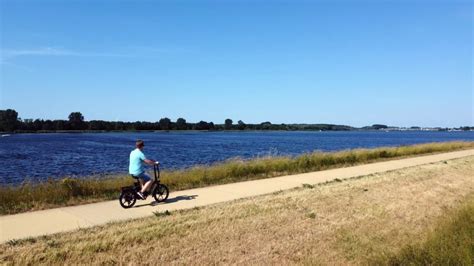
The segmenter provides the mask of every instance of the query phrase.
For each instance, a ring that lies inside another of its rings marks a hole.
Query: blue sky
[[[330,123],[363,126],[378,123],[400,126],[450,126],[473,125],[473,5],[470,1],[194,1],[23,1],[1,0],[1,56],[0,109],[12,108],[18,111],[21,118],[66,119],[71,111],[81,111],[87,120],[156,121],[163,117],[174,119],[181,117],[192,123],[201,120],[223,123],[226,118],[252,123],[267,121],[275,123]]]

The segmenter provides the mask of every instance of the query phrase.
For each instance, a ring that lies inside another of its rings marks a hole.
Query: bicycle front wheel
[[[169,191],[167,187],[165,185],[161,184],[153,191],[153,196],[157,203],[158,202],[165,202],[169,195]]]

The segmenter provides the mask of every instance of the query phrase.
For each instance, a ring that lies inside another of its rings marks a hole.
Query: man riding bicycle
[[[152,182],[150,177],[145,171],[144,164],[153,165],[159,162],[152,160],[146,158],[143,152],[144,144],[143,140],[136,140],[136,148],[130,154],[129,173],[135,178],[139,179],[140,183],[142,187],[140,192],[136,193],[143,199],[147,198],[145,196],[146,192],[151,188]]]

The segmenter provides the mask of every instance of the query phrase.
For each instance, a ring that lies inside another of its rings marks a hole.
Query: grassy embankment
[[[73,232],[9,242],[0,246],[0,263],[13,264],[124,264],[140,262],[144,264],[285,264],[338,265],[364,264],[385,265],[395,264],[472,265],[473,256],[474,180],[474,156],[356,178],[341,182],[333,182],[314,186],[309,184],[296,189],[195,209],[172,212],[156,213],[156,217],[120,222]]]
[[[376,265],[379,262],[391,265],[474,265],[474,195],[471,195],[471,198],[461,207],[447,214],[440,219],[436,228],[428,234],[427,240],[422,243],[410,244],[405,247],[398,253],[387,256],[383,256],[373,261]]]
[[[233,160],[209,166],[199,166],[179,171],[163,172],[162,182],[168,185],[171,190],[179,190],[218,184],[237,182],[247,180],[257,179],[343,167],[391,159],[427,154],[474,148],[474,142],[448,142],[446,143],[434,143],[390,148],[362,149],[328,153],[316,152],[302,155],[294,158],[290,157],[270,157],[251,160]],[[2,215],[49,208],[95,202],[117,198],[120,187],[130,185],[133,179],[126,175],[118,175],[107,178],[96,179],[92,178],[84,179],[65,178],[58,181],[51,181],[38,184],[25,183],[19,187],[0,187],[0,211]]]

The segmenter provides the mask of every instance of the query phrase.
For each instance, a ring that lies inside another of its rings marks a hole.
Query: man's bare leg
[[[152,181],[151,180],[147,182],[146,181],[145,185],[142,186],[141,193],[144,193],[149,190],[152,184]]]

